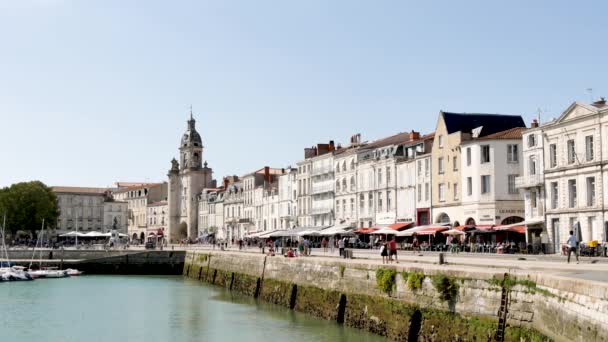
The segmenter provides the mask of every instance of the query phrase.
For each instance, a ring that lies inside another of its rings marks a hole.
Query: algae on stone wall
[[[423,281],[425,277],[424,273],[418,272],[414,272],[410,273],[407,279],[407,287],[412,290],[416,290],[421,288],[422,286]]]
[[[433,285],[438,292],[441,300],[450,302],[455,300],[458,296],[459,286],[455,280],[443,274],[439,274],[431,277]]]
[[[341,293],[333,290],[327,290],[314,287],[304,286],[298,285],[297,297],[295,307],[296,311],[304,312],[323,319],[337,321],[337,314]]]
[[[410,327],[410,319],[418,307],[414,305],[384,297],[373,297],[365,295],[348,294],[344,323],[349,326],[362,329],[395,340],[407,340]]]
[[[284,282],[271,279],[264,279],[260,294],[260,298],[265,301],[275,304],[283,306],[289,308],[290,304],[291,294],[292,288],[292,284]]]
[[[376,282],[378,289],[390,296],[394,290],[396,286],[396,270],[391,268],[390,269],[384,268],[378,268],[376,271]]]

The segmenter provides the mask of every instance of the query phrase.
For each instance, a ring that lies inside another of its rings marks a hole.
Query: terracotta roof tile
[[[521,139],[522,137],[523,132],[527,130],[527,128],[523,127],[515,127],[510,129],[509,129],[492,134],[480,138],[478,139],[485,140],[508,139]]]

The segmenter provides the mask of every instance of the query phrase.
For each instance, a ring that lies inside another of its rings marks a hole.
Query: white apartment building
[[[506,225],[524,221],[524,203],[516,185],[516,178],[522,174],[522,157],[523,157],[521,140],[522,134],[526,129],[525,127],[518,127],[481,137],[472,136],[470,140],[462,142],[461,147],[460,163],[452,165],[456,170],[461,167],[461,178],[460,183],[463,188],[459,191],[453,193],[462,198],[453,198],[461,201],[462,215],[459,219],[462,224],[469,225]]]
[[[243,182],[239,180],[235,175],[224,179],[224,222],[228,235],[229,241],[238,240],[243,238],[245,233],[247,230],[249,221],[244,219],[243,212],[243,200],[244,196],[243,187]]]
[[[286,173],[278,177],[279,205],[280,229],[289,229],[294,228],[297,224],[297,178],[298,169],[287,168]]]
[[[361,134],[356,134],[351,137],[351,145],[345,148],[340,148],[335,151],[334,156],[335,200],[335,208],[336,224],[353,226],[357,226],[358,222],[357,189],[357,159],[359,150],[365,145],[361,143]]]
[[[396,202],[397,212],[397,222],[412,222],[418,225],[425,225],[430,223],[430,193],[431,189],[430,174],[430,153],[433,141],[433,134],[429,134],[422,137],[416,132],[412,132],[407,143],[400,145],[397,149],[395,155],[398,158],[396,166],[397,170],[397,198]]]
[[[419,136],[417,132],[401,133],[368,143],[358,154],[357,175],[357,190],[359,201],[359,215],[358,219],[360,227],[372,227],[376,225],[389,225],[397,222],[397,162],[400,156],[396,153],[399,147],[410,140],[410,136]]]
[[[267,166],[263,168],[243,176],[242,180],[243,184],[243,207],[244,217],[241,218],[242,228],[247,227],[247,233],[265,231],[279,226],[279,214],[278,205],[279,201],[278,188],[277,190],[279,177],[285,173],[285,169],[273,168]]]
[[[310,213],[312,220],[312,226],[317,227],[324,227],[333,225],[335,219],[334,204],[334,169],[333,142],[330,142],[330,151],[326,153],[311,158],[311,165],[312,169],[310,177],[311,185],[311,209]]]
[[[148,213],[147,215],[148,223],[146,235],[147,239],[153,239],[166,238],[166,231],[169,221],[169,210],[167,201],[159,201],[148,205]]]
[[[198,236],[203,236],[207,234],[214,234],[217,241],[228,241],[229,235],[228,231],[224,225],[224,191],[221,189],[204,189],[199,198],[198,203]]]
[[[297,183],[297,226],[302,227],[308,227],[312,226],[311,211],[311,176],[312,162],[305,156],[304,160],[297,162],[297,173],[296,177]],[[306,150],[312,150],[314,149],[304,149]]]
[[[544,183],[544,140],[542,130],[538,127],[538,123],[535,119],[532,123],[531,128],[523,132],[522,137],[522,172],[520,176],[516,178],[516,186],[520,191],[524,200],[525,222],[527,229],[526,238],[529,243],[540,244],[542,238],[548,243],[547,232],[545,228],[545,215],[546,193]],[[554,249],[550,247],[550,252]]]
[[[546,194],[545,203],[546,214],[545,223],[549,244],[558,253],[568,237],[570,230],[578,231],[573,227],[580,227],[580,239],[584,242],[592,240],[606,241],[608,233],[606,227],[607,216],[605,204],[608,199],[608,193],[604,190],[608,185],[608,177],[605,173],[608,157],[608,153],[603,147],[608,145],[608,106],[603,98],[591,105],[575,102],[556,120],[541,126],[538,131],[542,132],[544,161],[543,165],[544,185]]]

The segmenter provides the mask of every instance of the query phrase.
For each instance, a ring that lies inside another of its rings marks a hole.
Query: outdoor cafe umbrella
[[[460,235],[464,235],[466,234],[462,231],[455,229],[452,229],[442,232],[442,234],[446,235],[455,236]]]
[[[84,234],[76,231],[72,231],[67,233],[59,235],[61,237],[75,237],[75,244],[78,245],[78,239],[79,235],[81,237],[86,235]]]

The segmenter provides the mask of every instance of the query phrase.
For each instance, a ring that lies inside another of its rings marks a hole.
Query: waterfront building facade
[[[512,128],[525,126],[521,116],[515,115],[485,114],[475,114],[440,112],[435,132],[432,150],[432,185],[431,200],[433,215],[433,223],[458,225],[464,224],[466,219],[462,207],[462,200],[461,149],[462,142],[469,141],[472,137],[479,138]]]
[[[72,231],[79,231],[83,232],[94,231],[105,233],[111,231],[115,226],[118,232],[127,234],[127,203],[115,200],[112,196],[110,189],[106,188],[55,186],[51,189],[56,195],[60,214],[56,223],[56,228],[55,233],[59,235]]]
[[[365,145],[361,140],[361,134],[354,134],[350,140],[350,145],[344,148],[339,148],[335,151],[334,156],[335,200],[335,205],[336,223],[349,226],[357,226],[359,222],[358,216],[357,185],[357,163],[358,153]]]
[[[335,220],[334,193],[334,158],[333,154],[335,149],[333,140],[328,144],[317,144],[317,155],[310,159],[312,171],[310,176],[311,188],[311,207],[310,214],[312,221],[312,226],[317,227],[325,227],[333,225]]]
[[[298,211],[297,216],[297,226],[302,227],[308,227],[312,226],[311,209],[312,204],[311,193],[311,183],[312,163],[310,159],[311,158],[316,155],[316,147],[311,148],[305,148],[304,153],[305,159],[297,162],[297,169],[298,171],[296,176],[297,184],[297,207]]]
[[[431,189],[430,178],[430,153],[432,148],[433,138],[433,134],[428,134],[422,137],[416,132],[410,133],[409,141],[399,146],[395,153],[397,158],[396,171],[397,192],[396,205],[397,222],[402,222],[413,223],[417,225],[425,225],[429,224],[430,216],[430,193]]]
[[[555,120],[545,124],[527,134],[526,138],[542,138],[544,160],[539,166],[543,168],[539,173],[544,175],[545,203],[545,225],[547,232],[549,246],[556,252],[561,251],[561,247],[567,239],[570,230],[580,231],[580,240],[586,242],[591,240],[606,241],[608,232],[606,223],[608,219],[605,204],[608,199],[608,194],[605,190],[608,185],[608,178],[606,172],[608,153],[604,148],[608,143],[608,108],[604,99],[590,104],[575,102],[570,106]]]
[[[128,229],[127,233],[131,239],[143,241],[145,240],[147,232],[148,221],[147,217],[148,211],[147,209],[149,204],[165,200],[167,199],[167,183],[142,183],[139,185],[121,188],[113,192],[114,198],[119,201],[125,201],[128,205],[128,212],[127,217],[128,225]]]
[[[160,201],[148,204],[148,211],[147,218],[148,222],[146,233],[146,238],[155,241],[159,241],[165,238],[165,234],[166,228],[168,224],[168,202],[165,200]]]
[[[175,159],[171,160],[172,165],[168,173],[168,191],[169,221],[167,234],[171,242],[183,238],[194,239],[198,237],[199,197],[204,188],[215,188],[216,184],[212,177],[212,169],[208,167],[207,161],[203,162],[203,146],[201,137],[196,129],[192,114],[187,123],[187,130],[182,136],[179,149],[180,162]]]
[[[524,221],[525,213],[523,200],[516,185],[516,178],[522,174],[522,146],[521,142],[522,134],[527,128],[517,127],[500,132],[480,137],[474,135],[468,140],[462,142],[460,148],[461,154],[459,158],[461,164],[453,166],[461,169],[461,176],[460,183],[463,187],[460,191],[463,219],[461,223],[465,225],[506,225]]]
[[[244,218],[243,213],[243,200],[244,196],[243,191],[243,182],[236,176],[232,176],[224,178],[224,200],[223,204],[224,210],[224,223],[226,227],[228,241],[237,240],[243,238],[247,227],[246,226],[247,222]]]
[[[297,169],[289,167],[284,174],[278,177],[279,205],[280,229],[289,229],[294,228],[297,224]]]

